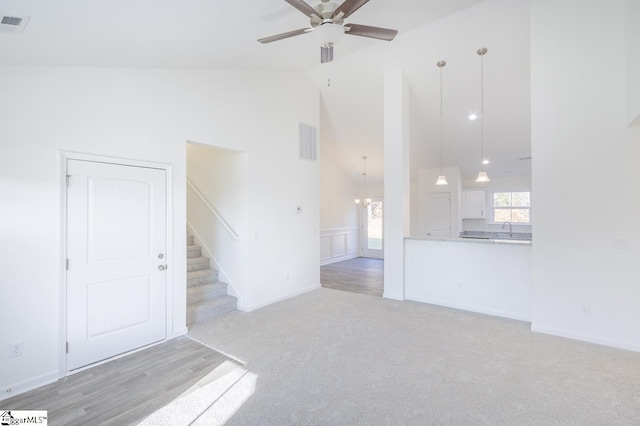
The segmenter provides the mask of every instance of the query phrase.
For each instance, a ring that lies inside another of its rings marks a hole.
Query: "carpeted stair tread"
[[[189,245],[191,246],[187,246],[187,258],[192,258],[201,257],[202,255],[202,247],[194,245]]]
[[[195,257],[193,258],[188,258],[187,261],[187,272],[206,269],[209,269],[210,265],[210,259],[206,257]]]
[[[191,271],[187,273],[187,283],[188,287],[202,284],[207,283],[217,282],[219,274],[217,270],[213,269],[204,269],[202,270]]]
[[[228,284],[219,281],[219,272],[215,269],[211,268],[211,262],[209,258],[202,255],[202,247],[195,245],[195,237],[187,234],[187,324],[190,325],[208,320],[235,310],[237,309],[237,299],[227,294]]]
[[[217,281],[218,282],[207,283],[191,286],[188,288],[187,295],[187,304],[190,306],[204,300],[210,300],[216,298],[222,297],[227,295],[227,284],[223,282]]]
[[[191,324],[205,321],[233,311],[237,309],[237,299],[232,296],[223,296],[210,300],[197,302],[190,304],[187,310],[187,324]]]

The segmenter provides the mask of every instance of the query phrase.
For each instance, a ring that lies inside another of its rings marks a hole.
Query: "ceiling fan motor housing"
[[[333,16],[335,11],[339,5],[335,3],[328,0],[326,1],[323,0],[323,2],[315,6],[314,8],[323,19],[321,19],[316,16],[311,16],[310,23],[313,28],[326,23],[332,23],[342,25],[344,21],[343,19],[335,19]]]

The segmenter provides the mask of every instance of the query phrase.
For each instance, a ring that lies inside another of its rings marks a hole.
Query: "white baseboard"
[[[342,256],[329,258],[321,259],[320,264],[320,266],[322,266],[355,258],[359,257],[358,253],[353,253],[351,254],[347,254]]]
[[[417,297],[414,297],[410,296],[406,296],[406,300],[410,300],[434,305],[463,310],[483,314],[506,318],[511,319],[528,322],[532,322],[530,316],[515,312],[505,311],[487,308],[452,303],[429,299],[425,299]]]
[[[383,298],[395,300],[399,301],[403,301],[407,299],[401,294],[394,294],[387,292],[383,292]]]
[[[184,327],[176,330],[175,329],[170,338],[171,339],[185,335],[188,333],[188,327]]]
[[[0,389],[0,401],[13,397],[37,388],[56,382],[59,377],[59,372],[56,370],[31,379],[4,387]],[[10,406],[5,408],[11,408]]]
[[[532,324],[531,331],[565,338],[587,342],[620,349],[628,350],[636,352],[640,352],[640,345],[632,343],[618,341],[605,338],[577,333],[567,330],[559,329],[550,327],[540,326]]]
[[[266,300],[262,302],[248,306],[243,306],[237,310],[245,312],[250,312],[263,307],[297,296],[317,289],[321,288],[321,286],[318,282],[318,284],[281,296]]]

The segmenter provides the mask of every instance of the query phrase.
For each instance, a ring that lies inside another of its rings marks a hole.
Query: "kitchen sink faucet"
[[[509,224],[509,237],[512,238],[513,236],[512,227],[512,223],[508,221],[505,221],[502,225],[502,229],[505,229],[505,225]]]

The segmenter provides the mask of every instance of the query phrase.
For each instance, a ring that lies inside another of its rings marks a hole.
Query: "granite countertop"
[[[404,239],[411,240],[440,241],[470,243],[493,244],[517,245],[521,245],[532,246],[532,241],[530,240],[519,239],[513,238],[514,239],[502,238],[465,238],[461,237],[457,238],[448,238],[426,237],[407,237]]]

